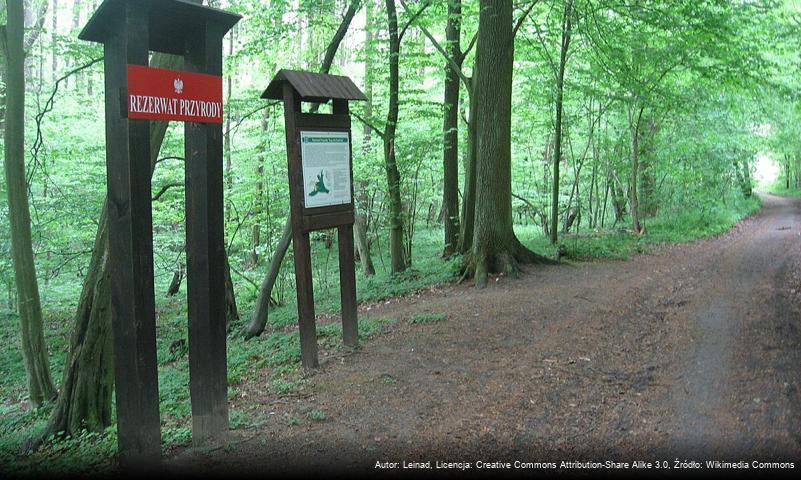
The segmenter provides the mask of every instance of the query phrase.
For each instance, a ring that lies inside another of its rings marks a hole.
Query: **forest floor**
[[[322,368],[304,380],[302,388],[283,397],[266,396],[256,373],[231,404],[264,422],[231,432],[230,441],[215,449],[185,449],[171,453],[167,468],[212,473],[349,469],[373,470],[377,461],[457,461],[666,460],[746,460],[801,461],[801,200],[764,194],[762,210],[722,236],[687,244],[663,246],[627,261],[603,261],[530,269],[518,280],[499,277],[481,291],[467,284],[439,286],[415,296],[361,306],[360,314],[402,319],[352,353],[330,352],[322,357]]]

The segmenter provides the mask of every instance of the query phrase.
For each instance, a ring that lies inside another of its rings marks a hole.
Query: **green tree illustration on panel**
[[[315,189],[309,195],[311,198],[319,193],[323,193],[327,194],[331,192],[326,188],[324,181],[324,176],[322,170],[321,173],[317,175],[317,181],[315,184]]]

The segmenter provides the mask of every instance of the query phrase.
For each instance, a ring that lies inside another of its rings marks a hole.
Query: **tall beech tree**
[[[31,225],[26,178],[24,135],[25,125],[25,66],[24,11],[23,0],[7,0],[7,27],[0,30],[0,50],[4,57],[6,90],[5,100],[4,165],[8,199],[12,254],[18,299],[18,310],[21,332],[21,341],[30,398],[33,405],[38,407],[45,401],[55,399],[56,393],[49,367],[48,353],[43,332],[42,312],[32,246]]]
[[[512,86],[514,55],[514,32],[512,14],[512,0],[481,0],[478,38],[476,52],[475,85],[477,138],[475,225],[471,252],[466,267],[469,273],[474,273],[476,286],[486,286],[488,273],[518,274],[521,264],[553,262],[524,247],[516,236],[513,228],[511,180],[511,134]]]

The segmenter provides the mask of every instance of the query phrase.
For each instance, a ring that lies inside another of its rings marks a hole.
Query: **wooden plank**
[[[351,225],[355,222],[353,211],[340,212],[320,215],[304,216],[302,219],[302,231],[307,233],[311,231],[333,228],[345,225]]]
[[[354,252],[353,221],[339,227],[338,232],[341,302],[341,312],[343,328],[343,343],[348,346],[354,347],[358,346],[358,328],[356,294],[355,257]],[[335,116],[344,116],[347,120],[347,128],[350,132],[349,101],[334,99],[332,109]],[[350,142],[350,150],[351,200],[353,197],[352,142]]]
[[[353,203],[348,204],[336,205],[308,208],[302,207],[302,215],[307,217],[312,216],[316,216],[340,213],[344,213],[353,212]]]
[[[187,271],[187,284],[189,327],[189,363],[193,429],[193,444],[198,445],[218,441],[226,435],[229,427],[227,392],[226,333],[224,270],[223,145],[222,125],[187,122],[185,128]],[[185,67],[188,71],[222,76],[222,37],[224,32],[217,26],[200,24],[195,37],[188,41],[185,58]]]
[[[121,27],[114,32],[105,46],[105,80],[109,242],[109,262],[111,273],[111,309],[115,360],[114,364],[120,465],[126,469],[139,470],[157,467],[160,462],[161,446],[158,395],[153,267],[149,122],[124,118],[118,96],[127,86],[127,64],[148,65],[148,25],[146,12],[127,2]]]
[[[349,224],[338,227],[339,260],[340,272],[341,307],[343,342],[346,346],[354,347],[358,346],[358,329],[356,295],[356,283],[353,229],[353,225]]]
[[[324,114],[300,113],[297,119],[297,127],[302,130],[317,129],[321,129],[325,131],[349,131],[351,122],[349,116],[345,115]]]
[[[300,98],[288,83],[285,83],[283,89],[285,124],[290,193],[290,212],[293,231],[294,262],[296,281],[301,358],[303,366],[308,369],[316,368],[319,364],[317,347],[310,242],[309,234],[303,231],[302,218],[303,181],[300,160],[299,132],[296,121],[300,110]]]

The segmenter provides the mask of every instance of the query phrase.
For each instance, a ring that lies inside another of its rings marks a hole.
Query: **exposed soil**
[[[181,451],[169,461],[169,469],[219,473],[348,469],[373,470],[377,461],[423,461],[670,460],[779,460],[799,462],[801,455],[801,210],[800,200],[764,195],[764,209],[723,236],[689,244],[659,247],[655,252],[626,261],[530,268],[521,279],[496,278],[482,291],[467,285],[438,287],[420,295],[360,309],[360,315],[392,317],[404,320],[419,312],[445,313],[446,319],[426,325],[395,324],[351,355],[330,354],[320,370],[306,380],[299,394],[279,399],[267,393],[266,380],[252,379],[233,406],[265,421],[260,427],[233,431],[232,440],[225,448]],[[325,420],[313,421],[314,411],[324,412]]]

